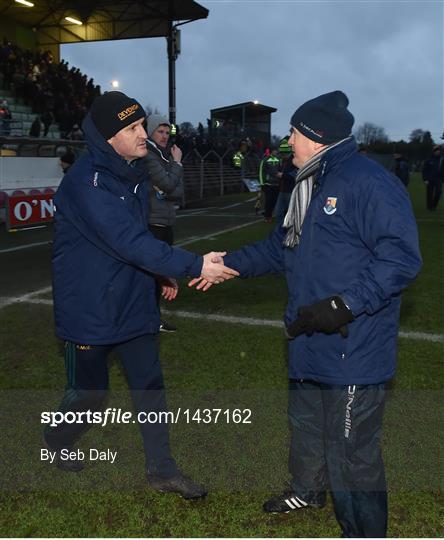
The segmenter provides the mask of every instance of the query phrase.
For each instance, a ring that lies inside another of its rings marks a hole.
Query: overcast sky
[[[182,26],[182,53],[177,62],[177,122],[206,123],[210,109],[257,99],[262,103],[279,109],[272,116],[272,133],[281,136],[288,132],[290,117],[298,105],[315,96],[332,90],[341,89],[349,96],[351,110],[355,116],[355,128],[367,120],[383,127],[392,140],[406,139],[414,128],[429,129],[437,142],[444,129],[443,93],[444,55],[444,0],[366,0],[309,0],[199,0],[200,4],[209,9],[209,18]],[[147,39],[64,45],[60,48],[62,57],[92,78],[106,90],[111,90],[111,79],[119,80],[121,90],[137,99],[145,106],[149,104],[164,113],[168,111],[168,88],[166,38]]]

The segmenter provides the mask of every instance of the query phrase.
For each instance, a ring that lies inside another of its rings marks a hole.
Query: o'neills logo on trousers
[[[351,410],[353,401],[354,401],[355,397],[356,386],[355,385],[351,386],[348,386],[347,402],[346,406],[345,417],[345,427],[344,434],[345,438],[349,438],[350,433],[352,426]]]
[[[122,121],[124,120],[133,114],[139,107],[139,105],[137,104],[135,104],[118,113],[118,118]]]

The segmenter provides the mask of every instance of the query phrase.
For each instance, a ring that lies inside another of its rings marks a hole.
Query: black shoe
[[[294,491],[286,491],[282,494],[274,497],[270,499],[263,504],[263,511],[271,513],[288,513],[292,511],[310,507],[315,508],[322,508],[325,504],[325,502],[308,502],[297,496]]]
[[[207,490],[202,486],[193,482],[190,478],[184,475],[179,471],[175,476],[168,478],[163,478],[155,475],[147,474],[147,480],[153,490],[165,493],[169,492],[178,494],[185,499],[197,499],[205,497],[207,494]]]
[[[165,332],[172,333],[177,331],[177,327],[165,321],[161,321],[161,323],[159,329],[160,332]]]

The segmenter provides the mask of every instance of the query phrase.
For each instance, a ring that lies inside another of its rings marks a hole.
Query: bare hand
[[[162,277],[160,281],[162,288],[161,294],[164,299],[168,301],[174,300],[177,296],[179,288],[177,281],[173,278],[168,278]]]
[[[182,156],[182,152],[180,148],[176,145],[174,144],[171,148],[171,154],[174,161],[178,163],[181,163]]]
[[[213,284],[208,281],[202,277],[198,277],[191,280],[188,284],[189,287],[192,287],[197,284],[196,289],[196,290],[200,290],[207,291]]]
[[[200,278],[193,279],[189,283],[190,287],[198,283],[197,289],[202,289],[205,291],[213,284],[221,283],[226,280],[231,279],[239,275],[239,273],[223,264],[223,258],[226,254],[226,252],[210,252],[204,256],[204,263],[202,269]]]

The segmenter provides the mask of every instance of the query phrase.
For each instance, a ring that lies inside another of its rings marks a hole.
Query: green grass
[[[0,536],[208,537],[328,537],[340,535],[330,500],[326,509],[285,516],[262,514],[261,503],[287,480],[288,427],[285,414],[287,391],[285,340],[279,328],[243,326],[169,316],[179,327],[178,333],[161,337],[160,346],[170,408],[251,408],[253,424],[187,424],[183,421],[171,428],[172,445],[178,461],[185,471],[206,484],[212,490],[206,501],[186,502],[173,495],[159,495],[148,490],[143,477],[143,453],[136,425],[115,425],[90,430],[81,441],[80,448],[110,448],[119,452],[116,464],[92,463],[79,475],[67,474],[40,462],[41,432],[40,411],[56,409],[64,383],[63,348],[53,334],[52,311],[50,305],[12,305],[1,311],[0,337],[3,345],[0,357],[0,407],[2,422],[0,477],[4,485],[0,497]],[[441,442],[442,434],[443,344],[400,338],[398,373],[387,403],[383,444],[389,487],[389,535],[397,537],[443,537],[442,507],[443,501]],[[441,278],[443,211],[431,214],[422,210],[423,187],[415,177],[410,188],[418,218],[434,221],[419,221],[424,267],[416,283],[405,292],[402,313],[402,330],[442,333]],[[182,287],[178,301],[167,308],[209,313],[280,319],[285,306],[286,287],[282,276],[270,276],[247,281],[235,280],[202,293]],[[261,223],[189,247],[201,252],[216,249],[232,249],[265,236],[269,228]],[[110,385],[113,390],[108,405],[131,411],[125,376],[116,357],[110,360]]]

